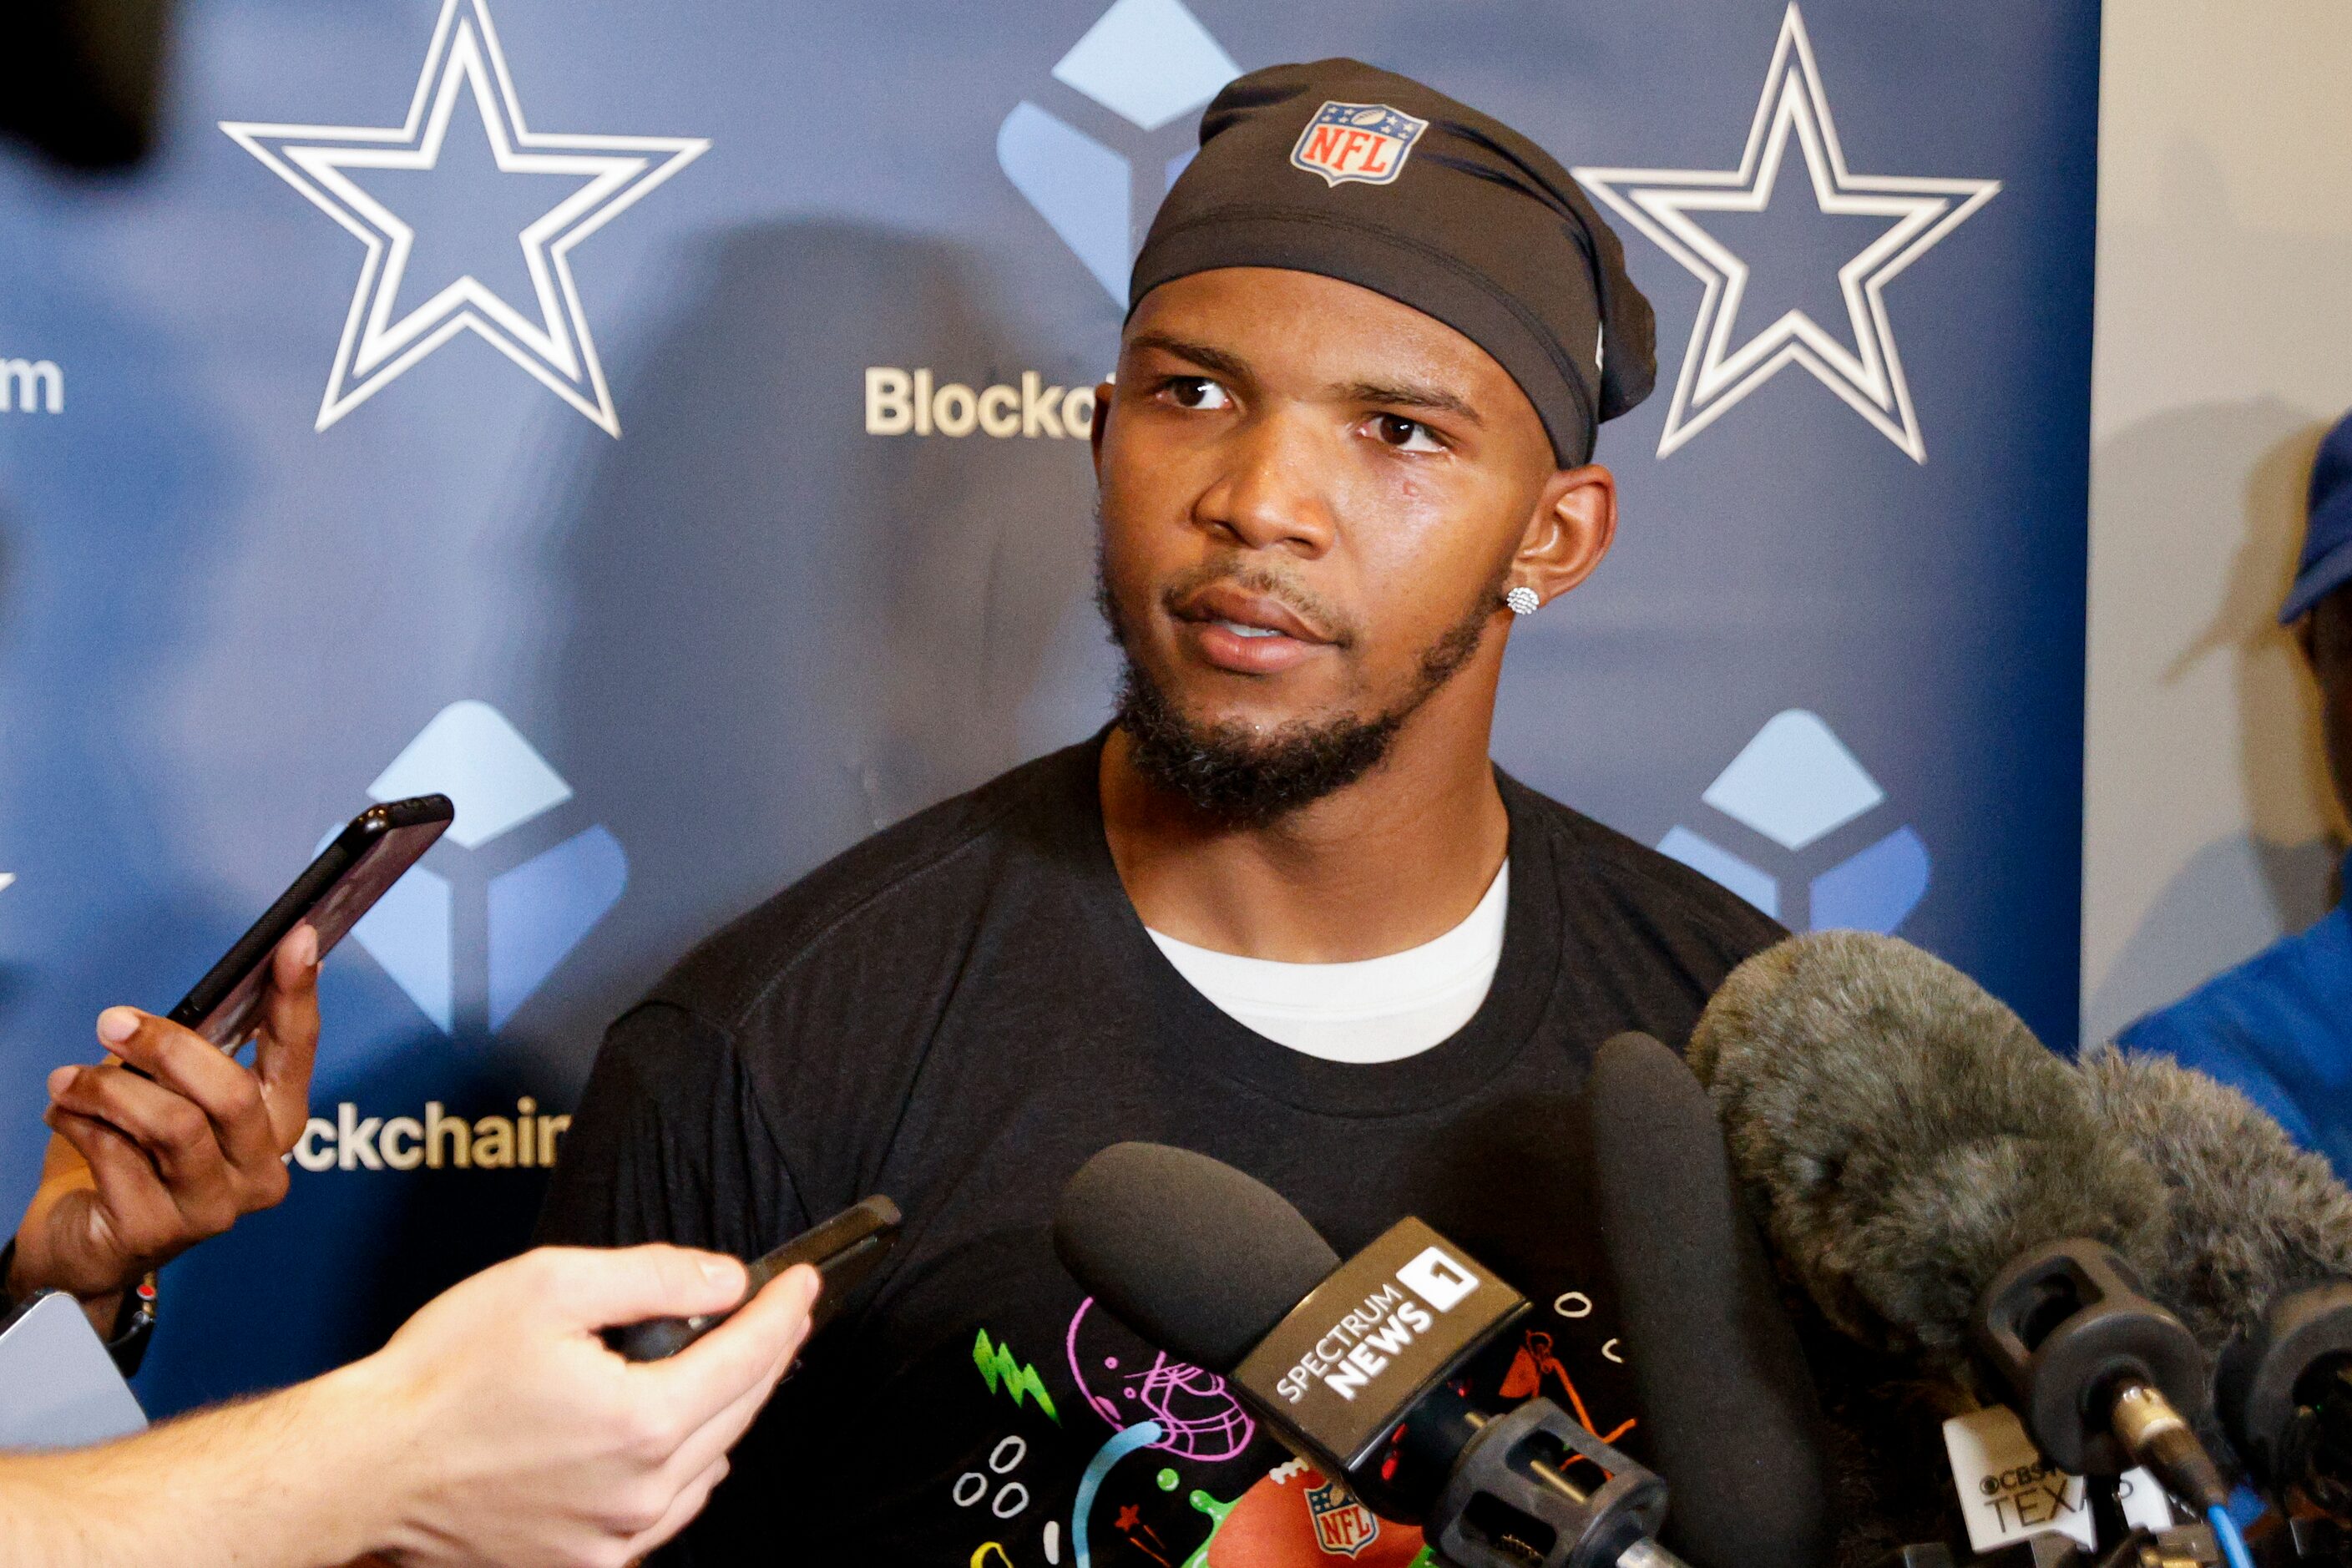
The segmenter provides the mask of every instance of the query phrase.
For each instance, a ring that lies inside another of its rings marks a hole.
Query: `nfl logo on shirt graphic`
[[[1931,857],[1916,827],[1891,825],[1887,794],[1818,714],[1791,709],[1769,719],[1706,789],[1700,801],[1713,816],[1697,827],[1678,824],[1656,847],[1710,878],[1793,930],[1851,929],[1892,935],[1916,908],[1930,886]]]
[[[1353,1495],[1336,1483],[1327,1482],[1306,1491],[1306,1502],[1316,1534],[1316,1544],[1324,1554],[1357,1557],[1380,1536],[1380,1521]]]
[[[502,713],[486,702],[464,700],[441,710],[368,787],[370,797],[382,801],[439,791],[456,802],[456,818],[442,842],[394,885],[351,935],[443,1034],[476,1037],[498,1032],[536,994],[620,898],[627,879],[627,859],[617,839],[601,824],[574,827],[558,813],[575,792]]]

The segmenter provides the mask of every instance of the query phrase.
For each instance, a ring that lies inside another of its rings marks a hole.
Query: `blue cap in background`
[[[2335,589],[2352,580],[2352,414],[2347,414],[2328,431],[2318,449],[2308,489],[2306,534],[2295,577],[2280,616],[2281,624],[2293,624]]]

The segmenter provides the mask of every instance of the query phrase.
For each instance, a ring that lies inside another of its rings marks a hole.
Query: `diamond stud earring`
[[[1526,584],[1512,587],[1505,596],[1505,604],[1515,616],[1525,616],[1532,614],[1541,607],[1542,602],[1535,591]]]

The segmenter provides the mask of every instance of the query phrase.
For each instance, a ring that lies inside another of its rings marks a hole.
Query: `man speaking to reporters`
[[[874,837],[709,941],[610,1031],[555,1177],[542,1239],[610,1244],[660,1239],[754,1255],[871,1191],[895,1196],[909,1222],[888,1273],[762,1417],[707,1515],[673,1549],[693,1563],[740,1563],[787,1542],[806,1560],[1013,1564],[1119,1559],[1236,1564],[1410,1563],[1422,1542],[1291,1463],[1209,1373],[1168,1362],[1095,1311],[1053,1258],[1046,1229],[1060,1185],[1090,1153],[1120,1139],[1184,1144],[1254,1173],[1290,1198],[1343,1253],[1414,1212],[1504,1273],[1540,1308],[1471,1378],[1481,1399],[1549,1396],[1606,1437],[1640,1446],[1568,1115],[1594,1046],[1629,1028],[1680,1043],[1721,976],[1779,931],[1716,885],[1498,773],[1487,748],[1509,626],[1567,595],[1602,563],[1618,524],[1612,476],[1591,461],[1597,426],[1645,396],[1654,377],[1652,320],[1612,234],[1557,161],[1509,128],[1404,78],[1337,59],[1246,75],[1222,92],[1137,261],[1115,379],[1097,391],[1101,602],[1127,669],[1110,728]]]

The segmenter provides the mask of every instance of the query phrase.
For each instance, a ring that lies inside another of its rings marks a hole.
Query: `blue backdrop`
[[[1086,390],[1109,365],[1131,248],[1216,87],[1240,68],[1344,53],[1406,71],[1506,118],[1577,168],[1618,226],[1660,319],[1660,393],[1601,439],[1624,495],[1620,545],[1594,581],[1516,633],[1496,745],[1523,779],[1706,869],[1789,921],[1895,928],[1971,970],[2062,1045],[2076,1016],[2087,421],[2098,13],[2087,3],[1890,8],[1853,0],[1618,0],[1484,7],[1139,0],[815,6],[747,0],[209,0],[183,16],[163,150],[133,177],[82,184],[0,155],[0,1187],[11,1215],[37,1170],[43,1073],[93,1053],[91,1016],[110,1001],[167,1006],[340,822],[376,795],[450,789],[459,826],[325,971],[326,1041],[291,1198],[174,1266],[142,1395],[156,1411],[309,1373],[364,1350],[431,1291],[519,1244],[604,1022],[697,937],[866,832],[1097,724],[1113,661],[1092,609]]]

